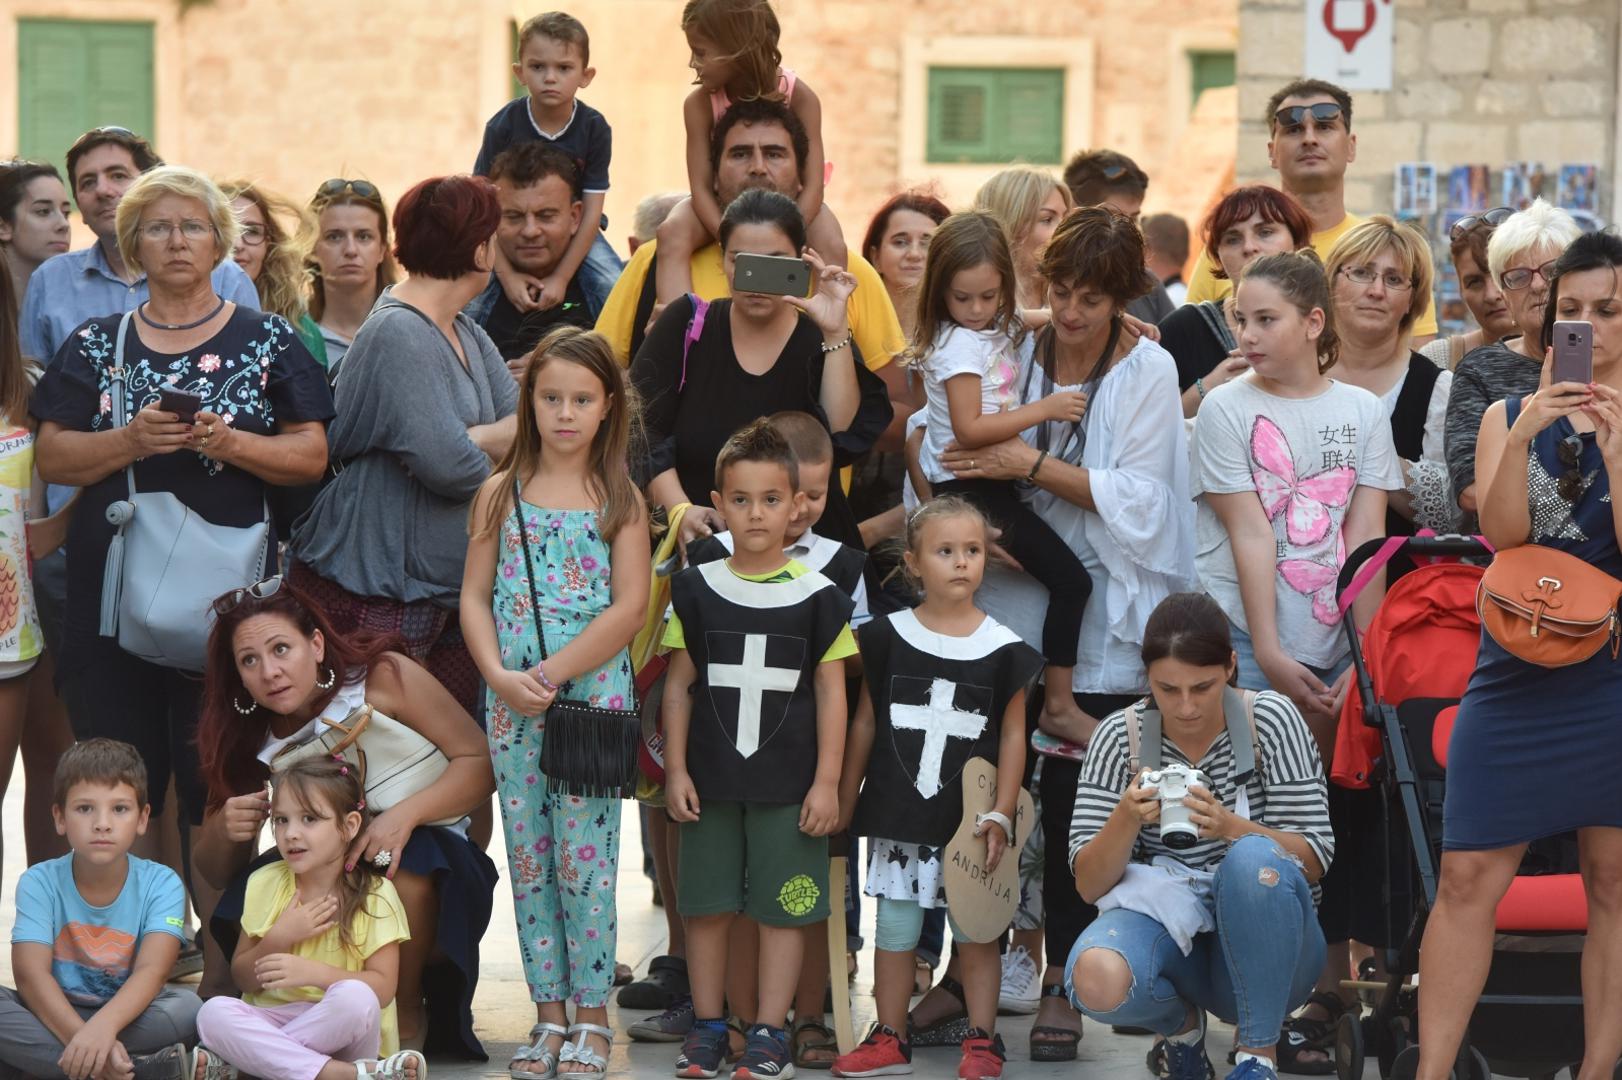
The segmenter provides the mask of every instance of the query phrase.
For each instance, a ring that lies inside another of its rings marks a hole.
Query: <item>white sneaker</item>
[[[1015,947],[1002,956],[1002,973],[998,1006],[1001,1013],[1024,1015],[1035,1013],[1039,1006],[1041,989],[1040,970],[1036,961],[1024,947]]]

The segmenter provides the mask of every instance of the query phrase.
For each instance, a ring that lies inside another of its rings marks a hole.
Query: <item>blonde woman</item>
[[[327,367],[327,355],[320,327],[309,314],[305,300],[310,274],[304,263],[310,230],[307,213],[291,201],[248,180],[230,180],[221,185],[242,226],[232,253],[233,261],[247,273],[259,292],[261,310],[282,316],[294,327],[299,337],[321,365]],[[291,233],[286,226],[289,221],[294,225]]]
[[[1040,254],[1062,218],[1074,205],[1068,188],[1049,171],[1029,166],[1016,166],[994,174],[976,193],[973,208],[991,214],[1002,226],[1009,240],[1016,278],[1016,297],[1022,313],[1047,308],[1046,287],[1037,269]]]

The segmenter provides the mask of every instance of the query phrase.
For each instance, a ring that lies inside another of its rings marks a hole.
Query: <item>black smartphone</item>
[[[803,297],[808,296],[812,275],[809,265],[797,257],[774,256],[740,253],[735,258],[732,291]]]
[[[159,405],[161,409],[178,414],[181,423],[192,423],[202,404],[202,396],[197,393],[170,386],[166,386],[159,389]]]
[[[1584,321],[1556,321],[1552,328],[1552,348],[1553,352],[1552,379],[1554,383],[1571,382],[1587,385],[1593,381],[1593,329],[1591,323]]]

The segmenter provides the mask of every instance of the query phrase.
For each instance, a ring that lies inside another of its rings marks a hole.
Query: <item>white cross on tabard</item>
[[[799,668],[779,668],[766,666],[767,634],[746,634],[742,664],[708,664],[708,677],[711,685],[738,689],[740,693],[737,724],[736,748],[741,756],[749,758],[758,750],[763,696],[766,691],[793,693],[799,684],[801,674]]]
[[[926,734],[914,785],[923,797],[931,798],[940,790],[942,762],[949,737],[976,739],[985,729],[986,717],[979,713],[959,710],[954,707],[956,684],[943,678],[935,678],[931,684],[928,704],[920,706],[891,703],[890,709],[891,724],[897,729],[922,731]]]

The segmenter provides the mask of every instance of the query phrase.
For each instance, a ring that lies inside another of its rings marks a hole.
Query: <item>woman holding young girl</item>
[[[521,953],[538,1020],[508,1066],[511,1077],[603,1076],[613,1038],[605,1008],[614,980],[616,929],[615,891],[620,838],[620,799],[563,794],[540,768],[547,710],[559,695],[608,709],[629,710],[637,707],[627,647],[646,619],[650,541],[645,503],[629,476],[629,449],[638,406],[609,343],[597,333],[559,326],[537,343],[521,383],[516,441],[474,501],[460,611],[465,636],[487,684],[487,731],[504,825]],[[576,1005],[575,1024],[569,1025],[568,1001]]]
[[[1622,690],[1622,667],[1605,647],[1583,662],[1551,669],[1518,658],[1484,632],[1475,672],[1461,702],[1450,745],[1439,886],[1420,955],[1420,1080],[1446,1080],[1486,978],[1493,948],[1495,913],[1531,841],[1575,830],[1589,916],[1582,968],[1585,1046],[1576,1080],[1609,1079],[1622,1051],[1622,982],[1616,975],[1622,940],[1622,807],[1613,793],[1570,780],[1594,764],[1622,756],[1622,727],[1616,723],[1616,702]],[[1537,391],[1491,404],[1481,422],[1476,471],[1482,531],[1498,551],[1534,544],[1573,556],[1614,577],[1622,577],[1622,520],[1612,494],[1622,477],[1622,239],[1607,231],[1576,238],[1548,271],[1549,300],[1541,333],[1529,345],[1545,350],[1541,381]],[[1585,321],[1593,327],[1593,382],[1554,382],[1549,346],[1556,320]]]
[[[429,672],[406,656],[400,640],[369,634],[342,635],[335,631],[327,614],[285,578],[275,577],[221,597],[215,601],[198,736],[208,807],[194,852],[197,869],[213,887],[224,889],[211,929],[228,954],[237,944],[237,920],[252,910],[252,882],[286,852],[254,856],[254,845],[271,806],[263,789],[278,771],[278,755],[307,754],[307,744],[334,724],[394,722],[445,756],[448,764],[436,778],[386,807],[375,797],[364,826],[346,844],[346,867],[368,864],[387,876],[413,932],[401,948],[397,973],[400,1022],[405,1041],[459,1057],[483,1060],[483,1051],[472,1029],[471,1003],[479,972],[479,943],[489,920],[496,873],[490,859],[468,839],[466,815],[487,802],[494,785],[482,734],[470,716]]]

